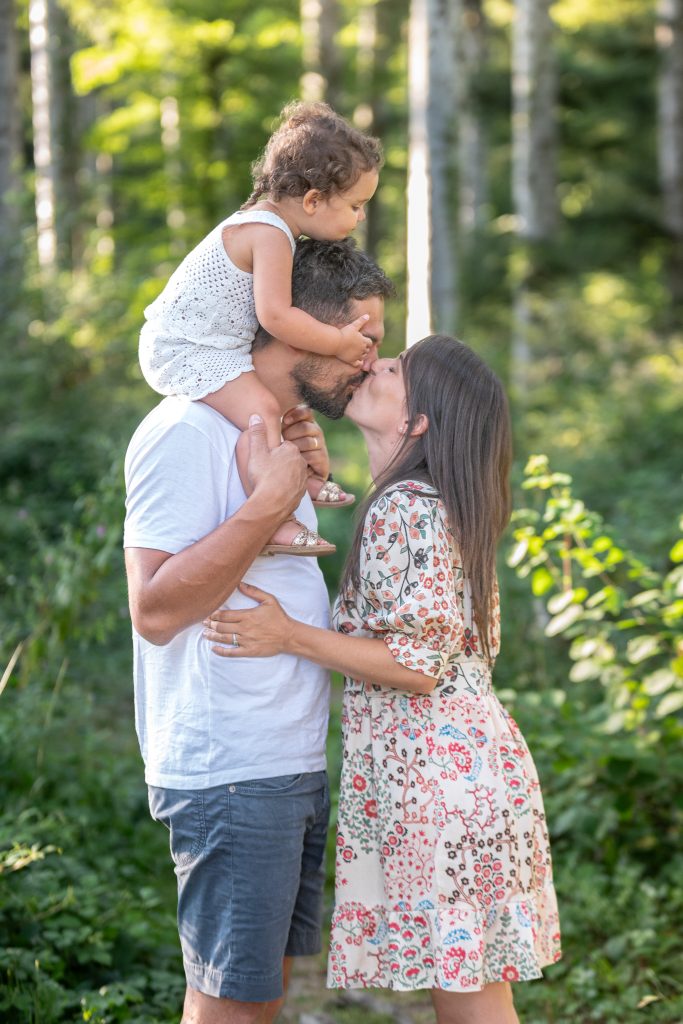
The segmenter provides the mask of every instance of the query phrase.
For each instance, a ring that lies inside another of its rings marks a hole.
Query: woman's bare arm
[[[408,669],[397,662],[381,638],[352,637],[297,621],[286,614],[275,598],[256,587],[241,583],[240,591],[259,603],[254,609],[224,609],[214,612],[205,622],[205,637],[214,642],[213,651],[223,657],[266,657],[286,653],[304,658],[353,678],[387,687],[423,694],[431,693],[438,680],[419,672]],[[232,646],[233,633],[239,646]]]

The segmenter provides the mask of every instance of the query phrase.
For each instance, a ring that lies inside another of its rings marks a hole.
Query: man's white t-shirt
[[[166,646],[151,645],[133,629],[136,726],[148,784],[164,788],[201,789],[221,784],[324,769],[329,700],[329,674],[309,661],[285,654],[267,658],[225,659],[212,652],[200,621],[182,631]],[[237,511],[246,499],[233,458],[239,431],[205,403],[174,397],[164,399],[140,424],[129,445],[125,465],[127,495],[124,546],[156,549],[175,554],[204,537]],[[326,629],[329,625],[329,605],[325,584],[315,558],[279,555],[257,557],[243,579],[274,595],[291,617]],[[295,514],[307,527],[317,528],[311,500],[306,494]],[[252,607],[253,602],[235,590],[223,607]]]

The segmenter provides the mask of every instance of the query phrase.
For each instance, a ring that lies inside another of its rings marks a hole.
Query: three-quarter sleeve
[[[462,592],[462,570],[454,561],[454,553],[441,502],[437,498],[402,490],[395,490],[376,498],[367,513],[362,541],[360,594],[365,628],[382,637],[395,659],[405,667],[438,679],[455,653],[461,648],[464,634],[463,613],[458,591]]]

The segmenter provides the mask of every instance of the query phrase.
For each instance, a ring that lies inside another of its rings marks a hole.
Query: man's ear
[[[303,196],[302,204],[304,212],[308,214],[314,213],[319,205],[323,197],[321,192],[317,189],[309,189]]]

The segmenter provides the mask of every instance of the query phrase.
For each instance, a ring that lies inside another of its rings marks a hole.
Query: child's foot
[[[331,480],[324,480],[320,477],[313,475],[307,481],[307,490],[315,507],[339,508],[351,506],[355,501],[355,496],[344,492],[337,483]]]
[[[335,553],[336,547],[323,539],[315,532],[310,530],[297,520],[292,518],[287,520],[278,528],[268,544],[263,548],[261,554],[265,555],[284,554],[315,557]]]

